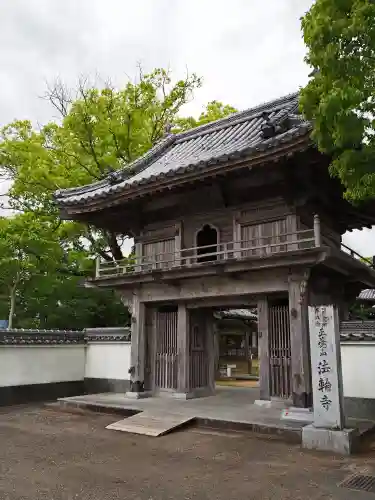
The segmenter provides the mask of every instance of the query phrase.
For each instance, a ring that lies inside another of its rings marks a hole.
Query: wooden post
[[[314,217],[314,235],[315,247],[320,247],[321,245],[321,233],[320,218],[318,214],[315,214]]]
[[[212,310],[207,310],[206,315],[206,319],[205,323],[206,327],[206,335],[208,363],[208,388],[211,393],[214,393],[215,389],[215,377],[216,373],[215,360],[215,339],[214,318]]]
[[[237,221],[236,216],[234,216],[233,219],[233,256],[236,260],[237,259],[241,257],[240,246],[241,248],[241,228]]]
[[[190,327],[190,312],[186,307],[186,303],[180,303],[178,306],[177,331],[178,363],[178,379],[177,383],[178,387],[178,393],[183,394],[187,394],[190,388],[189,383],[190,376],[189,371],[190,366],[189,351]]]
[[[252,360],[250,355],[249,342],[249,334],[246,328],[245,333],[245,341],[244,348],[247,365],[248,374],[251,374],[252,370]]]
[[[258,300],[258,315],[259,349],[259,375],[260,397],[261,400],[270,400],[270,377],[269,342],[268,308],[268,298],[265,296]]]
[[[180,266],[181,264],[181,258],[182,228],[182,223],[180,223],[176,225],[175,246],[174,262],[173,263],[174,266]]]
[[[143,392],[145,376],[145,304],[139,301],[138,295],[133,295],[132,303],[131,346],[131,370],[132,392]]]
[[[293,406],[305,408],[312,406],[311,372],[310,365],[309,335],[308,320],[308,302],[306,294],[308,283],[308,276],[301,274],[289,275],[289,309],[290,325],[291,347],[291,370],[292,388]]]

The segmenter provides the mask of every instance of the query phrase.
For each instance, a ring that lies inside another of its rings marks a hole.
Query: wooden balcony
[[[166,271],[181,269],[191,269],[214,263],[223,263],[231,261],[241,261],[266,258],[274,255],[321,247],[320,236],[315,230],[308,229],[291,233],[286,233],[265,238],[258,238],[254,240],[244,240],[190,248],[185,248],[167,253],[128,258],[121,261],[101,262],[97,259],[96,272],[96,279],[100,278],[151,273],[155,271]]]
[[[257,238],[252,240],[243,240],[220,243],[197,247],[179,249],[172,252],[157,253],[150,255],[134,256],[118,261],[102,262],[97,258],[95,279],[115,278],[122,276],[136,279],[136,275],[143,276],[157,272],[167,273],[180,270],[198,270],[202,266],[213,264],[222,264],[253,260],[261,260],[274,256],[287,256],[292,254],[299,254],[316,249],[329,249],[330,245],[322,239],[319,216],[315,215],[313,229],[308,229],[266,237]],[[341,246],[331,247],[331,253],[348,264],[348,256],[352,262],[373,269],[375,264],[343,244]]]

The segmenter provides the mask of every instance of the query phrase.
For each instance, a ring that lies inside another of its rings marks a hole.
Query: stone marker
[[[302,444],[304,448],[327,450],[349,455],[352,447],[353,430],[344,429],[343,394],[339,326],[338,313],[336,306],[330,305],[324,306],[309,307],[309,320],[312,380],[313,390],[313,424],[303,427],[302,438]]]
[[[337,310],[334,306],[330,305],[329,306],[309,307],[310,346],[311,350],[313,400],[314,404],[313,408],[314,414],[314,427],[320,428],[343,429],[344,425],[343,406],[343,390],[342,381],[339,324]]]

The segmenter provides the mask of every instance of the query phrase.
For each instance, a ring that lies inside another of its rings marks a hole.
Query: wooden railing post
[[[314,240],[316,248],[321,246],[321,233],[320,218],[318,214],[315,214],[314,217]]]
[[[139,272],[142,271],[142,247],[142,243],[136,243],[135,246],[135,263],[134,270],[135,272]]]

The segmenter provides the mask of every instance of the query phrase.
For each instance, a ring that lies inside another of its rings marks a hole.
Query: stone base
[[[314,421],[314,417],[312,409],[308,408],[302,408],[290,407],[282,410],[281,415],[281,420],[304,422],[310,424]]]
[[[290,400],[285,400],[278,398],[272,398],[269,400],[256,400],[254,401],[254,405],[255,405],[266,408],[283,409],[287,408],[291,403]]]
[[[313,450],[329,451],[343,455],[350,455],[353,451],[353,444],[357,435],[356,430],[352,429],[335,430],[322,428],[317,428],[312,425],[307,425],[302,430],[302,448]]]
[[[152,397],[152,393],[147,391],[141,392],[130,392],[130,391],[125,393],[125,396],[130,399],[142,399],[150,397]]]
[[[206,387],[202,388],[198,388],[187,393],[182,393],[176,392],[172,393],[172,397],[176,399],[183,400],[187,400],[196,398],[207,397],[211,396],[215,394],[215,391],[210,388]]]

